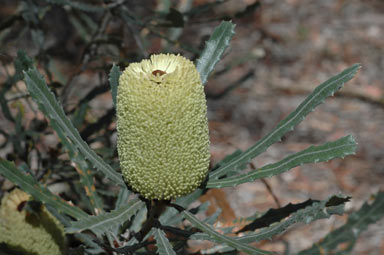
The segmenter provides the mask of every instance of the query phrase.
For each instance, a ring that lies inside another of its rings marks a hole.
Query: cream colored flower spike
[[[117,98],[117,110],[118,150],[121,168],[124,177],[129,186],[147,199],[167,200],[190,193],[196,189],[206,177],[210,157],[206,99],[199,73],[192,62],[181,56],[169,54],[152,55],[150,60],[144,60],[139,63],[133,63],[128,66],[120,77]]]
[[[18,254],[55,255],[60,255],[67,254],[67,248],[64,227],[53,215],[51,215],[47,208],[43,205],[33,214],[27,212],[24,207],[30,198],[28,194],[21,190],[17,189],[7,194],[2,198],[0,210],[0,243],[4,243],[8,249]]]

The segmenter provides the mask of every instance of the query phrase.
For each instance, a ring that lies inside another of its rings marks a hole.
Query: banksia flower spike
[[[0,244],[4,243],[9,250],[18,254],[55,255],[60,255],[67,254],[65,233],[64,232],[64,227],[55,217],[51,215],[46,207],[42,204],[36,214],[32,214],[26,211],[25,208],[27,202],[30,198],[30,196],[22,190],[16,189],[10,193],[5,195],[1,201],[0,214]]]
[[[138,192],[147,199],[167,200],[190,193],[196,189],[206,177],[210,158],[206,99],[201,81],[200,76],[193,63],[180,55],[161,54],[151,56],[150,60],[144,60],[139,63],[133,63],[128,66],[120,77],[117,98],[117,114],[118,150],[121,168],[125,180],[132,189]]]

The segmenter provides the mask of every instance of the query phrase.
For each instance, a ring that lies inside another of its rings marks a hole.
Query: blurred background
[[[54,133],[27,93],[25,85],[17,74],[22,63],[19,51],[24,51],[33,59],[85,140],[105,158],[117,163],[115,119],[108,82],[108,73],[114,62],[122,69],[130,63],[160,52],[179,53],[190,59],[196,59],[213,30],[223,20],[232,20],[236,25],[236,33],[227,52],[210,77],[206,86],[211,141],[212,165],[237,149],[245,149],[252,145],[292,111],[317,85],[355,63],[362,63],[362,68],[354,79],[333,97],[328,99],[294,130],[286,135],[281,143],[276,144],[252,162],[255,167],[279,160],[312,144],[320,144],[352,133],[359,144],[357,154],[328,162],[298,167],[281,175],[232,188],[210,191],[200,200],[212,203],[208,213],[223,209],[219,224],[231,226],[236,218],[245,217],[290,203],[299,203],[309,199],[325,199],[334,194],[343,194],[353,197],[346,207],[346,213],[356,211],[372,194],[384,189],[384,2],[380,0],[238,0],[226,1],[192,0],[170,1],[128,0],[106,1],[33,0],[25,1],[0,0],[0,156],[21,164],[28,164],[36,175],[67,199],[77,200],[67,186],[59,185],[63,178],[74,178],[70,173],[72,168]],[[263,243],[260,248],[281,252],[288,247],[292,254],[310,246],[346,221],[347,215],[317,221],[308,225],[296,225],[274,239]],[[357,242],[353,255],[384,255],[384,220],[377,224],[370,226]],[[12,184],[0,177],[1,193],[12,188]],[[192,248],[209,247],[207,243],[191,242]]]

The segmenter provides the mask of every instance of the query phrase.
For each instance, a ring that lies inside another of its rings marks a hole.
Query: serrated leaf
[[[142,207],[135,215],[129,227],[129,230],[136,233],[140,231],[147,218],[147,209],[146,207]]]
[[[333,207],[327,206],[328,202],[336,196],[331,197],[331,198],[311,204],[311,205],[299,210],[291,215],[289,218],[283,221],[262,229],[256,233],[247,234],[241,237],[237,237],[236,240],[247,243],[260,241],[268,239],[279,234],[283,232],[290,226],[294,224],[299,222],[303,222],[307,224],[316,220],[328,218],[335,214],[339,214],[343,211],[344,203],[349,200],[341,197],[340,198],[340,204],[334,205],[340,209],[335,211]]]
[[[118,66],[114,64],[113,65],[109,74],[109,80],[113,102],[114,107],[116,107],[116,104],[117,90],[119,82],[119,78],[121,74],[121,72]]]
[[[237,233],[248,231],[252,231],[263,228],[267,227],[274,223],[279,222],[285,218],[289,217],[293,213],[310,206],[315,203],[321,201],[309,199],[305,201],[300,203],[290,203],[282,207],[278,208],[272,208],[263,214],[257,213],[255,214],[259,216],[252,216],[249,224],[246,225],[236,232]]]
[[[127,188],[125,188],[121,187],[115,204],[115,208],[117,209],[124,205],[128,200],[128,198],[131,193]]]
[[[272,254],[271,252],[265,251],[240,242],[230,237],[221,234],[214,230],[213,227],[197,219],[194,215],[187,211],[183,211],[182,213],[187,220],[195,227],[209,235],[212,239],[213,240],[218,243],[225,244],[236,249],[240,251],[246,252],[248,254]]]
[[[75,233],[74,235],[76,238],[77,239],[84,243],[87,247],[88,245],[87,252],[88,252],[92,254],[101,254],[104,252],[105,252],[103,248],[90,237],[89,235],[81,233]]]
[[[71,141],[82,155],[92,166],[100,171],[108,178],[115,183],[125,188],[125,184],[120,174],[119,174],[92,150],[88,145],[81,137],[78,131],[74,127],[71,121],[68,119],[63,110],[52,93],[48,88],[43,77],[38,72],[36,69],[29,69],[25,74],[25,80],[28,90],[32,97],[38,105],[40,109],[51,122],[56,122],[53,127],[59,128]]]
[[[352,250],[355,243],[360,234],[371,224],[376,222],[384,217],[384,192],[379,192],[375,197],[375,199],[372,204],[365,203],[358,211],[351,214],[348,218],[347,223],[340,227],[330,233],[318,243],[314,244],[311,248],[301,251],[298,255],[308,255],[337,254],[337,252],[346,252]],[[346,246],[346,249],[341,248]]]
[[[217,179],[225,175],[227,172],[235,170],[242,170],[241,168],[253,158],[259,155],[267,149],[272,144],[280,140],[283,135],[294,128],[298,124],[317,106],[324,101],[326,97],[332,95],[344,85],[344,83],[352,79],[360,67],[360,64],[355,64],[321,84],[291,113],[283,120],[268,134],[262,138],[254,145],[250,147],[243,153],[226,164],[221,166],[216,170],[209,174],[209,180]]]
[[[75,163],[76,165],[75,167],[76,171],[79,175],[82,186],[85,191],[85,193],[89,200],[91,209],[96,214],[102,211],[103,209],[103,204],[101,199],[97,193],[93,175],[89,167],[87,162],[85,160],[81,155],[82,154],[76,154],[75,156],[71,157],[71,161]]]
[[[74,163],[74,167],[79,175],[80,179],[80,183],[82,184],[89,201],[90,209],[96,213],[102,211],[102,201],[98,195],[96,189],[93,176],[88,164],[82,156],[83,155],[79,154],[77,148],[73,144],[70,139],[69,140],[62,131],[62,129],[57,126],[57,122],[51,120],[51,126],[56,132],[67,151],[71,161]]]
[[[165,211],[160,217],[159,220],[162,225],[171,225],[170,222],[172,222],[176,226],[179,222],[183,220],[183,219],[182,215],[176,215],[180,213],[174,208],[170,207],[168,207]],[[182,207],[186,207],[196,200],[203,194],[203,190],[201,189],[196,189],[195,191],[185,196],[177,198],[175,202],[175,204],[176,204]]]
[[[120,190],[115,203],[115,210],[120,208],[125,205],[128,201],[129,195],[132,193],[126,188],[120,187]],[[120,232],[120,226],[118,226],[112,229],[111,228],[111,232],[117,236]],[[136,219],[137,215],[137,213],[136,213],[133,221]],[[139,212],[143,210],[141,209],[140,209]],[[129,224],[132,225],[133,223]]]
[[[209,75],[213,70],[215,66],[219,61],[225,50],[229,45],[230,41],[234,34],[234,30],[235,26],[232,22],[228,21],[223,21],[218,27],[217,26],[207,42],[203,51],[196,63],[196,67],[200,74],[203,86],[206,82]]]
[[[326,143],[319,146],[311,146],[304,150],[289,156],[278,162],[277,163],[269,164],[259,169],[254,170],[248,173],[221,179],[208,181],[206,188],[217,188],[235,186],[244,183],[253,181],[260,178],[269,177],[280,174],[293,168],[308,163],[313,163],[327,161],[334,158],[343,157],[347,155],[354,154],[356,149],[356,143],[351,135],[349,135],[335,141]]]
[[[46,188],[41,185],[30,175],[26,175],[16,168],[13,163],[3,159],[0,159],[0,172],[4,177],[20,187],[24,191],[31,195],[37,200],[48,204],[52,206],[57,210],[68,215],[77,219],[81,219],[87,216],[87,214],[79,208],[72,206],[68,203],[64,201],[59,197],[53,194]]]
[[[160,255],[176,255],[176,253],[173,249],[168,239],[165,235],[164,231],[160,230],[162,229],[155,228],[154,232],[153,232],[155,240],[156,240],[156,245],[158,249],[157,252]]]
[[[105,213],[95,216],[89,216],[78,221],[71,222],[71,226],[65,230],[67,233],[71,233],[80,232],[86,230],[90,230],[98,236],[102,235],[111,229],[112,229],[123,224],[131,218],[144,204],[141,200],[135,199],[137,200],[132,200],[125,205],[120,207],[120,208],[107,213]]]
[[[256,233],[252,232],[239,237],[233,238],[237,241],[245,243],[257,242],[263,240],[271,238],[283,232],[290,226],[296,223],[301,222],[309,223],[316,220],[328,218],[335,214],[340,214],[340,212],[343,212],[344,203],[350,199],[344,197],[332,196],[331,198],[321,201],[317,201],[309,200],[311,203],[307,206],[301,209],[290,215],[287,219],[283,221],[262,229]],[[191,239],[198,240],[204,240],[213,241],[212,237],[205,233],[197,233],[190,236]],[[333,206],[328,206],[329,201],[335,198],[339,198],[338,203]],[[227,246],[218,247],[221,251],[225,251]],[[339,210],[334,210],[336,206]]]

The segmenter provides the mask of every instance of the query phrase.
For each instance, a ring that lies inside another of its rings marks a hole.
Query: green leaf
[[[158,248],[157,253],[160,255],[176,255],[176,253],[173,249],[169,241],[165,235],[165,233],[161,230],[157,228],[155,228],[154,232],[153,232],[157,247]]]
[[[88,247],[87,250],[88,253],[84,253],[87,254],[89,253],[94,254],[101,254],[104,252],[105,252],[103,248],[101,248],[99,244],[94,241],[93,238],[86,234],[81,233],[77,233],[73,235],[75,236],[75,237],[82,242]]]
[[[107,213],[105,213],[95,216],[89,216],[78,221],[71,222],[71,226],[65,230],[67,233],[71,233],[80,232],[86,230],[90,230],[100,237],[101,235],[114,228],[123,224],[131,218],[144,204],[141,200],[135,199],[137,200],[132,200],[125,205],[120,207],[120,208]]]
[[[81,219],[87,216],[87,214],[79,208],[72,206],[68,203],[62,200],[60,197],[53,194],[46,188],[42,186],[30,175],[26,175],[16,168],[13,163],[3,159],[0,159],[0,173],[7,179],[19,186],[23,190],[35,198],[35,199],[48,204],[52,206],[61,212],[73,217],[77,219]]]
[[[194,215],[187,211],[183,211],[182,213],[187,220],[195,227],[199,229],[209,235],[212,239],[219,243],[224,244],[225,244],[236,249],[240,251],[246,252],[248,254],[273,254],[270,252],[261,250],[246,244],[240,242],[235,240],[235,239],[229,237],[221,234],[214,230],[213,227],[197,219]]]
[[[271,238],[276,235],[283,232],[290,226],[294,224],[299,222],[303,222],[307,224],[316,220],[328,218],[335,214],[339,215],[343,213],[344,203],[349,200],[342,197],[332,196],[332,197],[322,201],[316,202],[311,205],[299,210],[291,215],[289,218],[279,223],[274,224],[268,227],[262,229],[256,233],[247,234],[241,237],[237,237],[236,240],[242,242],[246,243],[255,242]],[[341,204],[334,206],[328,206],[328,202],[336,197],[340,199]]]
[[[293,168],[307,163],[313,163],[327,161],[334,158],[343,157],[347,155],[354,154],[356,149],[356,143],[351,135],[349,135],[335,141],[326,143],[319,146],[311,146],[304,150],[289,156],[278,162],[277,163],[269,164],[258,169],[252,171],[248,173],[230,177],[221,179],[208,181],[206,188],[217,188],[235,186],[244,183],[253,181],[260,178],[270,177],[274,175],[280,174]]]
[[[114,64],[113,65],[109,74],[109,79],[108,79],[110,84],[112,97],[113,101],[113,104],[116,108],[116,104],[117,90],[119,82],[119,78],[121,74],[121,72],[118,66]]]
[[[129,231],[134,232],[136,233],[140,231],[147,218],[147,209],[146,207],[142,207],[135,215],[131,222],[129,227]]]
[[[227,165],[225,164],[229,163],[234,159],[243,153],[243,151],[239,149],[237,149],[237,150],[230,154],[226,156],[214,166],[211,170],[213,172],[217,169],[218,169],[222,166]],[[237,166],[239,167],[227,171],[225,176],[228,177],[238,174],[239,172],[247,167],[247,162],[243,162],[245,163],[242,165]]]
[[[175,208],[169,207],[165,210],[165,212],[160,216],[159,220],[162,225],[172,225],[170,224],[176,225],[183,220],[183,218]],[[202,195],[204,191],[201,189],[196,189],[195,191],[185,196],[177,198],[175,202],[175,204],[176,204],[182,207],[186,207],[191,204],[195,201]]]
[[[358,211],[351,214],[348,218],[347,223],[340,227],[330,233],[318,243],[314,244],[311,248],[304,250],[299,253],[301,255],[307,255],[316,254],[320,255],[325,254],[338,254],[352,249],[357,239],[362,232],[367,229],[368,226],[378,221],[384,217],[384,192],[379,192],[375,197],[375,199],[372,204],[365,203]],[[342,247],[347,247],[344,251]],[[344,243],[346,246],[340,245]]]
[[[38,72],[36,69],[29,69],[25,74],[25,80],[29,92],[38,105],[40,109],[51,122],[51,125],[57,129],[60,129],[63,134],[69,139],[82,155],[86,159],[87,159],[92,166],[100,171],[113,182],[124,187],[126,186],[120,174],[116,172],[116,171],[94,152],[82,138],[79,133],[74,127],[71,121],[68,119],[63,110],[52,93],[48,88],[43,77]]]
[[[286,220],[280,222],[264,228],[257,232],[251,232],[239,237],[233,238],[237,241],[245,243],[257,242],[263,240],[269,239],[283,232],[290,226],[296,223],[301,222],[309,223],[316,220],[328,218],[335,214],[339,215],[343,213],[344,204],[350,199],[338,196],[333,196],[325,200],[314,202],[290,215]],[[214,241],[208,234],[204,233],[197,233],[190,236],[191,239],[198,240],[203,240]],[[224,245],[219,246],[215,246],[215,250],[226,251],[231,250],[228,246]],[[337,202],[332,205],[331,201],[337,200]]]
[[[221,208],[217,208],[216,212],[209,216],[205,219],[204,218],[204,222],[210,225],[213,225],[216,221],[217,223],[218,218],[222,212]]]
[[[307,207],[311,206],[315,203],[321,202],[321,201],[309,199],[303,202],[294,204],[290,203],[282,207],[276,209],[272,208],[267,211],[261,215],[258,211],[256,214],[243,220],[252,222],[246,225],[236,232],[237,233],[248,231],[252,231],[263,228],[268,227],[272,224],[282,221],[284,219],[290,217],[294,213]],[[328,201],[325,206],[328,207],[338,208],[337,206],[342,205],[350,200],[350,197],[344,197],[332,196]],[[342,212],[337,212],[332,209],[336,213],[342,214]],[[241,219],[238,220],[241,222]]]
[[[102,201],[98,195],[96,191],[93,175],[86,160],[83,157],[78,151],[71,141],[71,140],[67,138],[63,132],[63,130],[59,127],[55,121],[51,121],[51,126],[56,132],[63,144],[67,151],[71,161],[74,163],[74,167],[79,175],[80,179],[80,183],[81,183],[89,200],[89,206],[91,210],[95,213],[102,211]]]
[[[121,187],[115,204],[115,208],[117,208],[117,209],[124,205],[125,205],[128,200],[128,198],[131,193],[127,188],[125,188]]]
[[[72,118],[73,126],[74,124],[75,128],[80,129],[83,124],[84,123],[88,108],[88,102],[83,102],[85,103],[81,103],[76,110]]]
[[[219,178],[223,176],[230,171],[235,171],[242,170],[241,168],[253,158],[257,156],[263,152],[274,143],[280,140],[283,135],[289,131],[290,131],[305,118],[308,114],[314,110],[314,108],[324,101],[326,97],[332,95],[344,85],[344,83],[352,79],[360,67],[360,64],[355,64],[342,72],[326,81],[317,87],[298,107],[283,120],[268,134],[262,138],[254,145],[250,147],[244,152],[226,164],[221,166],[216,170],[210,173],[209,178],[211,180]]]
[[[215,66],[221,58],[225,50],[229,45],[230,41],[234,34],[234,30],[235,26],[232,22],[228,21],[223,21],[214,31],[210,38],[206,43],[205,47],[200,57],[196,63],[196,67],[200,74],[203,86],[206,82],[209,75],[213,70]]]
[[[84,159],[81,154],[76,154],[76,155],[70,158],[72,159],[70,160],[76,164],[75,168],[80,178],[80,182],[85,190],[85,192],[90,202],[91,210],[95,213],[101,212],[103,209],[103,204],[101,199],[97,193],[93,175],[89,167],[87,162]]]

